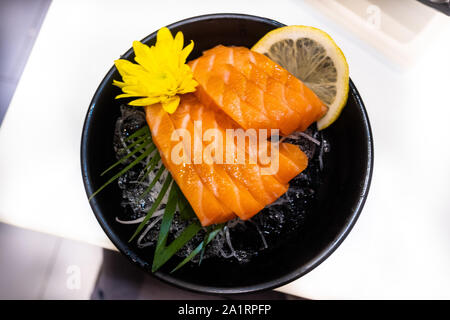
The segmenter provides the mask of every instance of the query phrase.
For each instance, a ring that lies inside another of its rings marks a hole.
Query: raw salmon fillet
[[[196,152],[199,147],[203,152],[210,142],[203,141],[203,133],[209,129],[217,129],[225,138],[227,129],[239,129],[239,125],[227,115],[219,110],[203,105],[194,94],[186,94],[181,96],[180,105],[174,113],[169,115],[159,104],[146,107],[146,119],[152,134],[152,138],[160,153],[163,162],[189,202],[203,226],[225,222],[237,216],[244,220],[249,219],[286,192],[288,188],[288,182],[306,168],[307,162],[306,156],[297,146],[279,142],[280,158],[279,170],[272,175],[265,175],[261,173],[262,165],[258,163],[251,163],[248,159],[242,164],[231,164],[225,163],[225,157],[220,161],[208,163],[202,158],[195,160]],[[173,149],[181,143],[183,154],[187,156],[178,164],[172,158]],[[179,130],[184,130],[192,139],[182,139]],[[220,142],[225,153],[228,142],[224,139]],[[196,132],[199,122],[201,126],[200,133]],[[250,151],[245,147],[244,153],[248,155]],[[234,147],[239,148],[238,144],[233,140]]]
[[[248,160],[241,164],[227,164],[225,155],[222,158],[222,165],[226,172],[235,180],[245,186],[256,200],[263,205],[263,207],[273,202],[286,192],[288,188],[287,183],[280,183],[274,176],[261,174],[261,167],[256,163],[251,163]],[[238,128],[227,115],[223,113],[204,106],[200,104],[195,108],[190,109],[191,118],[195,121],[202,121],[202,128],[204,132],[210,129],[217,129],[221,131],[223,136],[225,136],[225,130]],[[224,138],[221,142],[223,151],[227,149],[227,142]],[[237,150],[238,146],[233,139],[233,143]],[[243,150],[244,153],[248,154],[247,150]],[[237,154],[234,159],[237,160]]]
[[[222,165],[213,163],[209,164],[201,158],[196,163],[195,159],[191,157],[194,167],[202,182],[224,206],[228,208],[242,219],[247,219],[263,209],[264,206],[255,200],[246,187],[227,173]],[[191,150],[189,153],[194,150],[194,144],[197,142],[202,151],[204,147],[201,134],[194,134],[194,123],[190,115],[190,110],[197,109],[203,106],[194,95],[185,95],[175,113],[170,116],[176,128],[186,130],[190,136],[190,141],[183,140],[186,150]],[[203,127],[203,122],[209,121],[207,119],[202,119],[199,126]],[[231,220],[235,216],[229,216],[227,220]],[[198,128],[198,131],[203,131],[203,128]]]
[[[227,47],[220,45],[207,51],[199,58],[189,62],[195,78],[199,83],[195,94],[204,105],[221,109],[244,129],[279,129],[282,135],[288,135],[294,131],[303,131],[313,123],[321,118],[326,113],[327,108],[313,92],[298,79],[283,68],[265,56],[243,47]]]
[[[172,141],[171,137],[175,129],[168,113],[164,110],[160,104],[145,107],[146,115],[146,119],[151,131],[153,141],[159,150],[164,165],[169,171],[190,204],[203,226],[228,221],[231,214],[231,210],[223,206],[215,197],[209,189],[205,187],[194,168],[192,164],[183,163],[177,164],[171,160],[171,154],[172,150],[177,143],[176,141]]]
[[[275,178],[282,184],[286,184],[306,168],[308,164],[308,159],[306,155],[298,146],[287,143],[280,143],[278,148],[279,154],[278,162],[279,161],[278,171],[272,176]],[[236,122],[219,110],[215,111],[217,121],[222,128],[226,128],[239,129],[240,127]],[[258,156],[258,162],[261,167],[266,167],[270,166],[270,163],[266,164],[262,163],[263,156]],[[268,141],[267,146],[267,155],[270,155],[270,144]],[[248,148],[244,152],[249,153]],[[262,177],[270,177],[266,175]]]

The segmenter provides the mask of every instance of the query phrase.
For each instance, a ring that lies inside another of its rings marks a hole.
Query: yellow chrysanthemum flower
[[[140,97],[128,104],[135,106],[146,106],[161,102],[163,108],[169,113],[173,113],[178,107],[180,100],[178,94],[182,94],[195,91],[195,87],[199,84],[193,78],[192,72],[186,61],[194,46],[193,41],[183,49],[184,39],[182,32],[178,32],[174,39],[168,28],[164,27],[158,31],[156,45],[151,47],[145,45],[138,41],[133,41],[133,47],[137,64],[121,59],[115,61],[115,65],[122,77],[123,82],[114,80],[113,84],[121,88],[123,92],[115,98],[136,97]]]

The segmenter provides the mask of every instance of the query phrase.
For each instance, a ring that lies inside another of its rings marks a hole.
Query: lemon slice
[[[347,62],[344,55],[340,49],[329,35],[323,31],[309,26],[289,26],[276,29],[268,33],[253,46],[252,50],[265,55],[286,69],[295,76],[301,80],[328,106],[329,110],[317,123],[319,131],[324,129],[334,122],[339,116],[347,101],[349,86],[349,70]]]

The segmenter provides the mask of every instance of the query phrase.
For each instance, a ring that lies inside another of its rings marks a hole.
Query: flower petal
[[[139,41],[133,41],[133,48],[136,57],[144,57],[148,56],[150,49],[147,45],[143,44]]]
[[[157,34],[157,38],[156,47],[160,47],[162,48],[169,45],[173,42],[173,37],[170,31],[167,27],[164,27],[160,29]]]
[[[194,46],[194,42],[191,40],[190,44],[183,49],[180,56],[180,63],[183,64],[185,63],[187,58],[192,51]]]
[[[122,77],[127,75],[139,73],[139,71],[143,69],[142,66],[133,63],[127,60],[121,59],[117,60],[115,60],[114,63],[119,72]]]
[[[116,80],[113,80],[113,85],[117,86],[117,87],[122,88],[127,85],[126,84],[125,82],[121,82]]]
[[[168,99],[163,102],[161,102],[163,109],[170,114],[174,113],[178,106],[180,102],[180,97],[177,95],[174,96]]]
[[[144,98],[140,99],[137,99],[130,102],[129,105],[134,106],[148,106],[153,104],[158,103],[160,102],[158,98]]]
[[[184,37],[181,31],[178,31],[175,37],[174,44],[174,50],[176,50],[176,54],[178,55],[178,53],[182,51],[184,43]]]
[[[125,93],[118,95],[114,98],[116,99],[123,98],[136,97],[136,95],[134,94]]]

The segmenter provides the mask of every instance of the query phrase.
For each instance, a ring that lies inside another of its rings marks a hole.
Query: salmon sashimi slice
[[[222,51],[217,55],[211,55],[202,60],[198,58],[197,62],[191,64],[191,68],[194,73],[194,77],[198,77],[198,82],[202,85],[197,88],[197,95],[201,102],[209,107],[214,106],[224,111],[244,128],[265,129],[275,120],[269,117],[265,110],[261,109],[261,104],[256,106],[248,102],[246,98],[245,91],[246,79],[230,65],[222,62],[233,62],[233,51],[229,48],[223,47],[227,49]],[[197,76],[195,70],[199,70]]]
[[[274,125],[280,127],[282,132],[291,132],[295,130],[299,130],[298,124],[304,120],[304,110],[296,105],[300,104],[306,107],[310,107],[309,103],[303,99],[299,102],[296,100],[291,100],[290,89],[286,88],[285,84],[272,78],[269,74],[255,65],[256,60],[253,56],[253,52],[243,47],[227,48],[234,51],[234,65],[227,65],[230,70],[234,70],[232,74],[237,81],[233,88],[240,90],[240,94],[244,97],[244,100],[255,106],[261,106],[274,123]],[[286,119],[292,120],[287,123]],[[230,78],[230,82],[234,81]]]
[[[305,170],[308,164],[308,159],[305,153],[297,146],[292,144],[280,142],[278,145],[279,157],[274,159],[278,159],[278,170],[273,175],[280,184],[284,185],[286,184],[304,170]],[[222,116],[220,116],[220,111],[216,113],[216,119],[221,127],[236,129],[240,128],[238,124],[222,112]],[[266,168],[270,167],[272,163],[264,163],[262,159],[266,158],[259,152],[258,163],[261,167]],[[271,155],[271,142],[267,140],[265,154],[270,157]],[[245,152],[249,155],[248,145],[245,145]],[[267,179],[272,176],[270,175],[262,175]],[[262,146],[259,141],[259,136],[258,139],[258,145]],[[257,150],[260,152],[263,150]]]
[[[323,116],[327,110],[325,105],[320,100],[310,89],[286,70],[265,56],[243,47],[232,47],[218,46],[205,52],[203,56],[189,63],[195,78],[199,83],[201,90],[197,90],[200,101],[208,105],[213,101],[217,107],[221,109],[245,129],[252,128],[279,129],[283,135],[287,135],[296,130],[303,130]],[[261,95],[260,90],[268,94],[262,96],[266,99],[256,98]],[[236,105],[238,96],[242,105]],[[233,106],[227,106],[231,102]],[[223,84],[218,86],[222,80]],[[233,90],[234,94],[228,92]]]
[[[233,180],[220,164],[208,163],[202,159],[202,154],[200,153],[200,159],[195,159],[195,154],[191,159],[194,167],[204,185],[208,187],[223,206],[228,208],[243,220],[246,220],[262,210],[264,206],[257,202],[250,193],[247,188],[238,181]],[[202,138],[203,124],[209,119],[202,119],[198,124],[202,127],[194,126],[196,125],[191,118],[190,114],[190,110],[197,109],[203,107],[194,95],[187,94],[182,96],[180,104],[176,112],[170,115],[176,129],[187,130],[191,139],[182,139],[186,149],[195,150],[197,142],[198,148],[204,149]],[[226,215],[223,219],[231,220],[235,215]],[[193,132],[197,130],[196,134]]]
[[[151,131],[153,141],[159,150],[164,165],[169,171],[190,204],[203,226],[207,226],[212,224],[226,222],[231,214],[231,210],[223,206],[209,189],[205,187],[192,164],[184,163],[176,164],[171,158],[171,154],[174,147],[177,143],[171,137],[175,130],[175,128],[167,112],[162,108],[160,104],[145,107],[146,115],[146,119]]]
[[[304,170],[305,170],[308,164],[308,159],[306,155],[298,146],[288,143],[279,143],[279,168],[275,176],[280,183],[287,183],[295,177]]]
[[[252,61],[247,67],[243,69],[251,80],[256,82],[265,90],[267,90],[277,96],[284,97],[288,100],[289,105],[298,112],[303,115],[310,115],[307,117],[303,117],[303,124],[296,131],[304,131],[315,121],[323,117],[329,108],[320,100],[316,94],[305,85],[300,80],[266,56],[252,51],[248,51]],[[281,92],[280,89],[281,87],[284,87]]]
[[[262,175],[260,166],[256,163],[250,163],[248,160],[243,163],[237,164],[227,164],[224,153],[219,161],[223,163],[223,167],[230,176],[246,187],[254,198],[261,204],[265,206],[273,202],[288,190],[288,184],[281,184],[274,176],[268,175]],[[227,120],[230,118],[223,112],[214,110],[205,106],[201,106],[197,108],[191,108],[190,112],[191,116],[194,121],[202,121],[204,132],[211,129],[217,129],[221,131],[224,138],[226,134],[224,130],[236,128],[232,122]],[[222,144],[222,150],[225,152],[227,145],[226,139],[217,142]],[[221,126],[217,119],[221,119],[226,126]],[[238,147],[235,143],[236,149]],[[236,152],[236,158],[238,152]]]
[[[228,115],[229,115],[244,128],[265,129],[270,124],[271,120],[265,113],[251,105],[241,98],[237,92],[233,88],[230,84],[225,83],[223,79],[229,77],[231,73],[225,68],[221,68],[222,72],[215,72],[215,75],[210,77],[205,84],[203,91],[196,96],[206,105],[211,107],[218,106],[218,110],[223,110]]]
[[[228,87],[235,92],[241,100],[241,105],[244,110],[251,108],[257,113],[260,113],[264,115],[264,122],[260,122],[253,128],[258,129],[266,129],[271,127],[280,128],[280,130],[283,134],[292,132],[297,128],[297,124],[301,122],[301,115],[289,108],[287,104],[282,101],[282,98],[276,97],[270,93],[270,91],[265,91],[249,80],[237,69],[230,65],[226,65],[223,69],[230,74],[228,80]],[[248,121],[254,121],[254,117]]]

